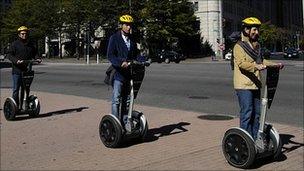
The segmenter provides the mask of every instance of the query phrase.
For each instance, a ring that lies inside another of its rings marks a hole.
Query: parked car
[[[162,50],[161,52],[157,54],[157,59],[156,59],[158,63],[162,63],[163,62],[168,63],[173,62],[178,63],[182,60],[184,60],[184,59],[183,55],[171,50],[170,51],[168,50]]]
[[[299,56],[299,54],[297,50],[293,48],[288,48],[284,53],[284,58],[298,58]]]

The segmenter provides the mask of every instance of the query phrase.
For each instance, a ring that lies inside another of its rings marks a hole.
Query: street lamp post
[[[299,47],[300,42],[299,44],[300,40],[300,35],[299,31],[296,32],[297,40],[297,50],[301,49]]]
[[[87,28],[86,32],[85,36],[86,34],[85,38],[86,42],[86,63],[89,64],[89,59],[90,61],[89,57],[91,57],[89,55],[90,51],[89,53],[90,45],[90,33],[89,35],[90,31],[89,33],[89,28]]]
[[[129,12],[131,15],[131,0],[129,0]]]

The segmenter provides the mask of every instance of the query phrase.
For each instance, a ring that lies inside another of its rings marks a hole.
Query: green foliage
[[[146,5],[141,14],[145,24],[147,33],[147,40],[150,47],[154,47],[157,49],[170,49],[175,43],[179,42],[183,38],[188,36],[192,36],[196,34],[198,30],[194,30],[194,26],[196,19],[193,10],[190,3],[186,0],[166,0],[162,1],[154,0],[149,0]]]
[[[289,44],[287,43],[291,41],[288,38],[288,33],[286,29],[275,27],[277,26],[267,23],[266,24],[262,24],[260,29],[261,35],[260,33],[260,38],[259,38],[263,46],[268,47],[271,45],[275,44],[277,42],[284,42],[285,44]]]
[[[52,1],[44,0],[18,0],[13,2],[12,7],[5,15],[2,22],[3,22],[2,39],[10,39],[16,35],[17,29],[19,26],[24,25],[30,28],[32,37],[36,38],[40,38],[44,36],[53,34],[60,25],[58,17],[59,17],[58,13],[59,1],[57,0]]]

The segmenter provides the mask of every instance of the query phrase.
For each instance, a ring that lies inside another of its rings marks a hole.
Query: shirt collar
[[[129,37],[122,34],[122,37],[124,40],[126,42],[130,40]]]

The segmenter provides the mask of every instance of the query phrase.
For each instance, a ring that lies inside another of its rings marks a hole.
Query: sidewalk
[[[41,101],[41,115],[37,118],[30,118],[22,116],[16,121],[6,121],[3,115],[3,105],[5,98],[11,95],[11,89],[1,89],[1,164],[1,170],[239,170],[226,163],[221,148],[221,141],[226,130],[231,127],[238,126],[238,117],[231,120],[203,120],[197,117],[205,113],[199,113],[146,106],[135,105],[135,109],[143,111],[149,122],[149,133],[145,143],[134,144],[130,143],[121,148],[113,149],[106,148],[99,139],[99,123],[103,115],[110,113],[110,101],[82,97],[41,92],[33,92]],[[261,161],[253,166],[254,169],[263,170],[303,170],[303,128],[274,123],[275,128],[280,132],[284,144],[283,152],[278,161]]]

